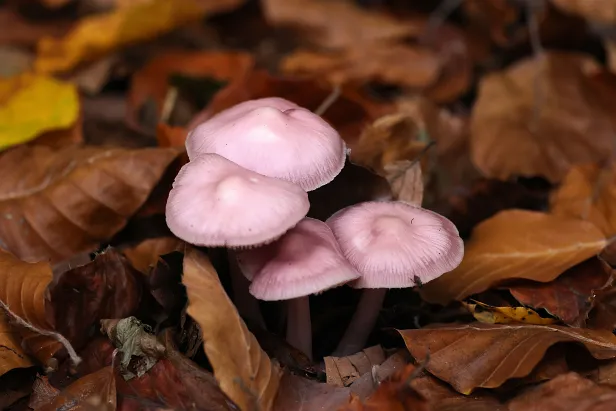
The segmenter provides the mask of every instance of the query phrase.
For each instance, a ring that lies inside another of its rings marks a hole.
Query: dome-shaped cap
[[[429,210],[401,202],[365,202],[345,208],[335,214],[327,220],[346,258],[363,276],[350,286],[358,288],[403,288],[415,286],[419,282],[426,283],[453,269],[459,265],[464,254],[463,243],[454,224],[446,218]]]
[[[191,160],[205,153],[216,153],[246,168],[264,175],[289,181],[299,185],[306,191],[310,191],[328,183],[342,170],[346,157],[346,146],[336,130],[318,115],[289,101],[279,98],[264,98],[244,102],[225,110],[198,126],[190,132],[186,142],[187,153]]]
[[[352,267],[344,257],[329,227],[324,222],[310,218],[305,218],[275,242],[257,248],[239,251],[237,255],[239,266],[246,277],[253,280],[249,291],[257,298],[263,300],[285,300],[315,294],[359,278],[360,274]]]
[[[167,202],[166,211],[167,225],[176,236],[189,243],[202,246],[244,247],[258,245],[273,241],[295,225],[307,214],[309,207],[307,193],[298,186],[289,182],[264,176],[244,168],[216,154],[203,155],[184,165],[175,180]]]

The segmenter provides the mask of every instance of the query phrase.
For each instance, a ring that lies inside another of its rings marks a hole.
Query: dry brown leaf
[[[350,391],[348,387],[337,387],[292,374],[287,371],[283,375],[280,382],[280,386],[277,394],[274,406],[274,411],[288,411],[293,410],[312,411],[335,410],[339,407],[348,402],[350,395]]]
[[[566,12],[578,15],[586,19],[604,23],[616,23],[616,5],[614,1],[615,0],[551,0],[552,3]]]
[[[408,21],[399,21],[391,16],[363,9],[350,0],[261,0],[262,7],[266,18],[272,25],[295,26],[301,29],[311,30],[310,40],[323,47],[332,49],[364,47],[368,44],[390,40],[403,39],[407,37],[420,35],[421,30],[419,26]]]
[[[500,325],[480,323],[466,324],[439,325],[418,329],[399,331],[402,336],[409,351],[419,361],[423,361],[430,355],[425,367],[429,372],[440,379],[449,383],[460,393],[468,394],[477,388],[497,388],[510,378],[520,378],[529,375],[552,345],[562,342],[576,342],[584,345],[596,359],[610,359],[616,357],[616,337],[609,331],[572,328],[554,325]]]
[[[472,27],[476,27],[481,28],[489,33],[492,41],[498,45],[504,47],[508,46],[515,42],[520,38],[519,33],[511,34],[509,28],[513,26],[519,21],[520,15],[523,11],[521,7],[517,7],[507,0],[465,0],[461,6],[465,14],[472,23]]]
[[[550,201],[550,207],[553,214],[591,221],[609,237],[616,234],[616,164],[612,162],[609,166],[603,167],[596,164],[579,165],[572,167],[566,175],[559,188],[553,192]]]
[[[3,27],[0,31],[0,44],[9,44],[17,46],[34,46],[42,37],[49,36],[53,37],[62,36],[68,32],[74,23],[70,20],[38,21],[34,21],[27,19],[12,8],[8,7],[0,7],[0,27]]]
[[[255,59],[248,53],[242,52],[217,51],[205,52],[169,51],[158,55],[132,76],[132,82],[128,97],[127,117],[133,122],[138,123],[138,112],[143,104],[151,100],[156,104],[156,109],[158,116],[163,108],[163,103],[169,89],[169,76],[176,74],[180,74],[185,76],[210,77],[219,81],[226,81],[228,86],[232,86],[237,82],[242,82],[253,68]]]
[[[424,186],[421,166],[419,162],[406,160],[386,165],[384,168],[386,178],[390,186],[395,199],[416,205],[421,207],[423,200]]]
[[[188,133],[188,129],[178,126],[174,127],[160,122],[157,126],[156,134],[158,146],[163,147],[185,147],[185,144]]]
[[[16,327],[11,325],[5,313],[0,308],[0,376],[13,369],[18,368],[26,368],[34,365],[26,353],[21,346],[21,337],[18,332]]]
[[[355,354],[345,357],[334,357],[328,356],[324,358],[326,376],[328,384],[341,387],[350,385],[367,372],[371,372],[374,366],[382,364],[385,360],[385,355],[381,346],[374,346],[365,349]]]
[[[558,321],[552,318],[546,318],[542,317],[534,310],[524,307],[496,307],[476,301],[470,303],[462,303],[479,322],[491,324],[506,324],[519,323],[541,325],[553,324]]]
[[[22,147],[13,149],[0,157],[0,245],[25,261],[51,260],[57,262],[84,251],[90,251],[124,227],[128,219],[145,201],[167,167],[178,154],[178,150],[169,148],[159,149],[148,148],[135,150],[95,147],[67,147],[56,151],[45,147]]]
[[[107,366],[94,373],[87,375],[76,381],[63,390],[50,402],[36,409],[35,411],[56,411],[60,409],[66,409],[69,405],[71,411],[89,411],[93,410],[108,411],[116,411],[117,402],[116,385],[114,371],[112,366]]]
[[[134,268],[146,274],[160,261],[160,256],[176,251],[182,251],[184,248],[184,242],[175,237],[159,237],[145,240],[134,247],[122,250]]]
[[[24,345],[42,364],[46,364],[49,359],[62,347],[58,341],[48,336],[37,333],[16,324],[16,322],[24,322],[37,329],[45,331],[53,331],[53,317],[47,312],[46,307],[48,292],[48,287],[52,280],[53,276],[51,268],[47,262],[29,263],[21,261],[13,255],[0,249],[0,303],[6,308],[10,309],[12,314],[8,318],[11,324],[18,329],[22,336]]]
[[[50,383],[47,376],[43,376],[39,375],[35,381],[32,387],[32,394],[28,403],[29,407],[35,410],[47,404],[51,401],[58,395],[60,391],[52,385]]]
[[[349,49],[343,52],[320,52],[304,50],[299,50],[284,58],[281,64],[281,68],[283,72],[294,75],[304,75],[308,74],[326,78],[330,82],[334,84],[343,84],[349,82],[376,82],[397,85],[410,88],[423,88],[434,84],[439,77],[441,66],[438,56],[431,50],[424,48],[399,44],[375,44],[377,45]]]
[[[277,362],[272,362],[249,331],[220,283],[217,273],[206,255],[190,247],[185,253],[183,283],[186,287],[189,302],[187,312],[201,327],[205,352],[213,368],[215,376],[223,392],[243,410],[250,411],[271,411],[281,378],[281,372]]]
[[[584,326],[589,313],[594,306],[597,295],[597,291],[603,289],[612,283],[613,270],[603,261],[598,258],[592,258],[571,268],[549,283],[529,283],[517,285],[509,288],[510,293],[522,304],[538,309],[542,308],[569,325],[576,327]]]
[[[465,245],[465,254],[462,262],[457,268],[426,284],[421,291],[422,297],[428,301],[443,304],[453,300],[461,300],[473,294],[484,291],[495,284],[512,279],[529,279],[541,282],[551,281],[573,266],[597,254],[604,248],[606,241],[603,235],[592,223],[555,216],[539,212],[512,209],[503,211],[476,226],[469,241]]]
[[[508,411],[612,411],[616,402],[616,390],[612,387],[599,385],[572,372],[560,376],[539,386],[530,389],[511,401],[508,405]]]
[[[503,71],[487,75],[481,80],[478,97],[473,110],[471,121],[471,155],[476,166],[488,176],[503,179],[515,176],[544,177],[552,182],[559,182],[573,165],[609,159],[613,149],[614,111],[609,103],[616,92],[616,83],[608,74],[599,72],[597,64],[593,59],[583,54],[551,52],[543,54],[541,58],[523,60]]]

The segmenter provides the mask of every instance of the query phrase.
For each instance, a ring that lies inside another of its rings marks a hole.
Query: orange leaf
[[[551,196],[551,212],[556,215],[578,218],[590,221],[603,231],[606,236],[616,235],[616,163],[604,168],[594,164],[576,166],[570,169],[561,185]]]
[[[21,337],[17,331],[17,328],[11,325],[5,313],[0,310],[0,376],[13,369],[18,368],[23,368],[33,366],[34,364],[30,359],[27,354],[21,346]]]
[[[512,209],[503,211],[476,226],[469,241],[465,245],[465,254],[462,262],[457,268],[426,284],[421,291],[422,297],[429,301],[444,304],[450,301],[463,299],[473,294],[481,292],[502,281],[512,279],[530,279],[542,282],[551,281],[568,269],[600,252],[606,244],[604,236],[592,223],[560,217],[538,212]]]
[[[14,149],[0,157],[0,217],[0,242],[7,249],[25,261],[51,260],[57,262],[84,251],[90,251],[124,227],[127,221],[145,201],[167,167],[178,154],[178,150],[169,148],[163,149],[148,148],[135,150],[95,147],[68,147],[58,150],[35,146],[31,147],[22,146]]]
[[[500,179],[508,179],[513,176],[544,177],[552,182],[559,182],[574,164],[602,161],[611,157],[613,145],[613,131],[616,125],[614,109],[610,103],[616,90],[614,77],[606,73],[601,73],[596,62],[584,54],[551,52],[542,54],[540,59],[530,58],[519,62],[503,71],[487,75],[481,81],[471,120],[471,150],[472,160],[479,169],[488,176]]]
[[[542,359],[549,347],[560,342],[574,342],[583,344],[596,359],[607,359],[616,357],[616,337],[609,331],[571,328],[563,326],[518,324],[514,325],[500,325],[480,323],[467,324],[439,325],[425,328],[399,331],[410,353],[419,361],[424,361],[429,356],[425,366],[430,373],[452,385],[459,393],[468,394],[476,388],[497,388],[510,378],[526,377]]]
[[[161,147],[185,147],[185,142],[187,137],[188,131],[185,127],[174,127],[160,122],[157,126],[157,132],[156,132],[158,144]]]
[[[161,237],[146,240],[134,247],[124,250],[123,252],[131,263],[133,267],[143,273],[148,273],[151,268],[155,266],[160,259],[160,256],[176,251],[183,251],[184,243],[176,237]]]

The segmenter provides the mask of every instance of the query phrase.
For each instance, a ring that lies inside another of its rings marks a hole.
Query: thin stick
[[[169,120],[177,102],[179,94],[178,88],[174,87],[170,87],[165,96],[162,109],[161,111],[160,122],[166,124]]]
[[[316,115],[321,116],[334,104],[341,94],[341,89],[340,85],[335,85],[332,91],[320,105],[314,112]]]

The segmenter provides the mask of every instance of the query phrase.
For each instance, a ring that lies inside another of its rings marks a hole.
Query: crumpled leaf
[[[44,365],[62,346],[57,340],[45,335],[41,335],[16,324],[13,315],[17,317],[24,322],[38,329],[46,331],[53,331],[53,317],[46,311],[46,300],[48,289],[53,277],[51,268],[47,262],[29,263],[21,261],[13,255],[0,249],[0,303],[11,310],[12,315],[8,316],[9,324],[21,333],[24,346]]]
[[[527,37],[524,33],[520,33],[521,30],[512,30],[519,21],[521,15],[524,11],[522,7],[518,7],[507,0],[468,0],[460,4],[466,17],[471,21],[472,27],[481,28],[490,35],[490,39],[499,46],[504,47],[510,46]]]
[[[115,411],[117,406],[116,397],[116,386],[114,372],[112,367],[108,366],[94,373],[88,375],[76,381],[63,390],[50,402],[36,409],[35,411],[55,411],[61,409],[66,409],[67,404],[71,406],[70,410],[79,411],[86,411],[97,409],[107,411]]]
[[[613,270],[604,262],[597,258],[592,258],[571,268],[549,283],[528,283],[509,287],[510,292],[516,300],[523,304],[537,309],[542,308],[569,325],[576,327],[580,327],[585,325],[588,314],[594,306],[597,291],[605,288],[613,281],[612,274]]]
[[[79,350],[87,343],[91,333],[91,328],[98,327],[100,320],[106,318],[122,318],[134,314],[138,308],[142,297],[142,286],[139,278],[139,274],[117,250],[110,248],[96,256],[94,260],[84,265],[69,270],[58,275],[49,291],[49,299],[53,308],[55,319],[56,329],[70,341],[75,349]]]
[[[170,148],[163,149],[151,148],[132,150],[117,148],[91,147],[67,147],[57,150],[41,147],[22,146],[11,150],[0,158],[0,245],[26,261],[49,260],[58,262],[77,254],[95,249],[99,243],[108,239],[125,225],[128,219],[145,201],[167,167],[178,156],[178,150]]]
[[[157,340],[156,336],[151,333],[152,331],[151,327],[146,324],[141,323],[136,317],[128,317],[120,320],[114,319],[107,319],[101,320],[102,329],[122,354],[120,365],[120,371],[124,379],[128,381],[133,378],[142,376],[149,371],[164,354],[166,350],[164,345]],[[138,362],[134,368],[135,373],[128,367],[133,356],[139,358]]]
[[[484,291],[493,285],[511,279],[529,279],[541,282],[552,281],[566,270],[598,253],[604,248],[606,241],[601,232],[591,223],[585,221],[569,219],[539,212],[512,209],[503,211],[479,224],[474,230],[470,239],[465,245],[465,254],[462,262],[457,268],[426,284],[421,291],[422,297],[428,301],[443,304],[453,300],[461,300],[473,294]]]
[[[137,245],[133,247],[123,250],[123,253],[130,262],[133,267],[142,273],[147,274],[161,260],[161,256],[176,251],[182,251],[184,248],[184,242],[176,237],[158,237],[145,240]]]
[[[54,398],[58,395],[60,391],[52,385],[50,383],[47,376],[42,375],[38,375],[32,387],[32,394],[30,397],[28,404],[29,407],[36,410],[40,407],[44,406],[55,399]]]
[[[408,21],[400,21],[391,16],[366,10],[349,0],[261,0],[264,14],[269,23],[274,25],[295,26],[301,29],[313,31],[310,40],[325,48],[336,49],[344,48],[363,47],[368,44],[390,40],[403,39],[410,36],[417,36],[420,32],[420,27]]]
[[[146,40],[163,34],[183,25],[200,20],[204,16],[211,13],[228,11],[243,4],[243,0],[215,0],[211,1],[191,0],[178,0],[171,2],[164,0],[150,0],[132,3],[128,6],[118,8],[108,13],[85,17],[71,31],[61,38],[45,37],[38,42],[38,54],[34,69],[40,72],[53,73],[69,71],[81,63],[93,60],[121,47]]]
[[[0,376],[13,369],[18,368],[24,368],[33,366],[34,364],[21,346],[21,337],[17,329],[13,325],[12,327],[6,314],[0,308]]]
[[[436,325],[422,329],[399,330],[411,354],[419,361],[423,361],[429,354],[429,360],[424,366],[434,376],[452,385],[455,390],[467,395],[477,388],[497,388],[510,378],[520,378],[529,375],[541,360],[550,346],[562,342],[576,342],[584,345],[593,357],[600,359],[616,358],[616,337],[609,331],[572,328],[558,325],[532,325],[528,324],[502,325],[480,323]]]
[[[478,98],[473,109],[471,121],[471,153],[473,162],[487,176],[505,180],[514,176],[543,177],[552,182],[559,182],[574,164],[608,160],[611,156],[613,145],[613,131],[616,125],[612,101],[616,90],[609,74],[601,72],[596,62],[586,55],[574,53],[548,52],[539,59],[522,60],[503,71],[486,75],[480,82]]]
[[[132,76],[131,86],[128,97],[127,116],[131,122],[138,123],[138,113],[143,104],[154,103],[159,117],[164,107],[164,102],[171,87],[170,81],[173,76],[181,75],[193,78],[201,78],[205,77],[225,83],[225,87],[233,87],[233,83],[242,82],[244,77],[253,69],[255,59],[247,52],[234,52],[218,51],[204,52],[172,51],[158,55]],[[194,90],[203,98],[203,92]],[[204,106],[199,106],[196,110],[201,110]]]
[[[272,409],[281,378],[281,372],[276,362],[272,362],[259,345],[255,338],[248,330],[220,283],[216,272],[206,255],[190,247],[185,253],[183,283],[186,287],[189,301],[187,312],[201,327],[204,343],[204,350],[214,370],[214,374],[223,392],[244,411],[257,410],[268,411]]]
[[[419,162],[406,160],[386,165],[385,170],[386,176],[396,200],[405,202],[419,206],[421,206],[423,201],[424,186],[421,166]]]
[[[385,360],[385,355],[381,346],[377,346],[369,347],[355,354],[344,357],[336,357],[328,356],[324,357],[325,369],[327,381],[328,384],[340,387],[349,386],[355,381],[367,372],[371,372],[374,366],[382,364]]]
[[[524,307],[496,307],[476,301],[469,303],[462,303],[479,322],[491,324],[511,324],[519,323],[541,325],[553,324],[557,321],[552,318],[547,318],[541,317],[538,313],[531,309]]]
[[[76,87],[72,84],[60,81],[44,75],[36,75],[29,72],[6,79],[0,79],[0,150],[30,141],[45,132],[55,130],[68,129],[75,124],[79,116],[79,98]],[[36,109],[31,108],[35,105]]]
[[[558,376],[552,380],[530,389],[511,401],[508,405],[508,411],[607,411],[613,408],[616,398],[616,390],[612,387],[596,384],[590,380],[582,377],[578,374],[572,372]]]
[[[571,168],[558,188],[552,194],[550,201],[550,209],[553,214],[591,221],[609,237],[616,234],[616,162],[605,167],[595,164],[578,165]]]

